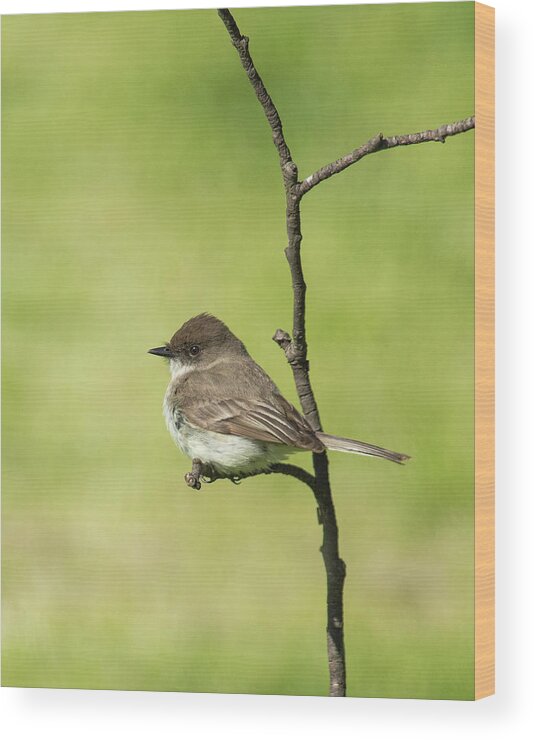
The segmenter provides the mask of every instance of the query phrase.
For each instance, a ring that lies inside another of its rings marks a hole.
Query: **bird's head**
[[[172,376],[178,376],[193,369],[204,369],[218,361],[228,360],[248,354],[243,344],[228,328],[222,321],[209,314],[203,313],[188,320],[178,329],[169,342],[162,346],[150,349],[149,353],[166,358],[170,361],[170,368]]]

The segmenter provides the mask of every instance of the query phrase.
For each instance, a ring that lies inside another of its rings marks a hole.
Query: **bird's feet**
[[[192,467],[191,471],[185,474],[184,478],[187,485],[192,488],[196,490],[201,490],[202,466],[202,462],[198,459],[193,459],[192,463]]]
[[[201,490],[201,485],[200,478],[197,477],[193,471],[189,471],[191,472],[186,473],[184,477],[186,484],[190,487],[196,490]]]
[[[219,479],[219,478],[211,466],[203,463],[198,459],[192,459],[192,469],[184,477],[186,484],[190,487],[196,490],[200,490],[202,482],[209,484],[214,482]]]
[[[191,471],[185,474],[184,478],[187,485],[196,490],[200,490],[202,483],[210,484],[218,480],[225,479],[230,480],[233,484],[238,485],[244,478],[249,477],[245,474],[239,475],[220,475],[211,465],[204,463],[199,459],[196,458],[192,460],[192,467]]]

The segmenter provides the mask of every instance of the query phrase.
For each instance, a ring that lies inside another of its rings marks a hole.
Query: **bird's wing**
[[[235,435],[266,442],[282,444],[316,452],[324,451],[324,447],[302,415],[279,394],[268,401],[257,399],[224,399],[191,402],[180,409],[188,422],[201,428],[218,433]]]

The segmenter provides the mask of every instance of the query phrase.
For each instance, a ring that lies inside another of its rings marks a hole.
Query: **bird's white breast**
[[[189,423],[173,400],[174,383],[171,381],[164,399],[163,412],[167,427],[173,439],[182,452],[192,459],[198,459],[213,466],[216,470],[225,475],[239,475],[267,469],[271,464],[284,459],[290,450],[283,445],[267,443],[229,434],[223,434],[200,428]]]

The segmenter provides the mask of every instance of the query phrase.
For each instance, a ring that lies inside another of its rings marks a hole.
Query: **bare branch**
[[[316,492],[317,484],[315,477],[310,473],[304,469],[291,464],[281,463],[271,465],[271,468],[267,474],[274,473],[287,475],[295,478],[308,486],[314,493]]]
[[[285,141],[280,117],[274,103],[269,95],[261,78],[255,67],[248,49],[249,39],[242,35],[232,15],[228,9],[218,9],[218,15],[222,20],[239,55],[243,67],[259,101],[263,108],[265,115],[272,130],[273,140],[279,154],[282,171],[288,170],[288,174],[296,181],[297,177],[296,169],[293,171],[290,151]]]
[[[283,349],[291,366],[301,406],[308,421],[315,431],[321,431],[321,423],[309,376],[305,323],[305,306],[306,286],[303,273],[300,252],[302,237],[301,231],[300,204],[301,196],[298,183],[298,171],[284,138],[280,117],[254,65],[248,49],[248,39],[242,35],[230,12],[225,9],[217,11],[224,23],[239,57],[272,129],[274,142],[279,154],[282,175],[286,197],[286,224],[288,243],[285,252],[291,274],[293,293],[293,329],[292,338],[283,332],[281,339],[278,331],[274,338]],[[337,520],[329,481],[328,458],[326,453],[312,454],[315,474],[313,489],[323,530],[323,542],[321,550],[325,566],[327,582],[327,648],[331,696],[346,696],[346,676],[343,619],[343,589],[345,577],[345,565],[339,556]]]
[[[445,143],[446,138],[468,131],[475,127],[475,117],[471,117],[449,124],[445,124],[437,128],[417,133],[386,137],[380,133],[355,150],[331,163],[327,164],[299,183],[298,190],[301,197],[318,184],[332,176],[341,172],[367,155],[395,147],[430,142],[436,142]]]

